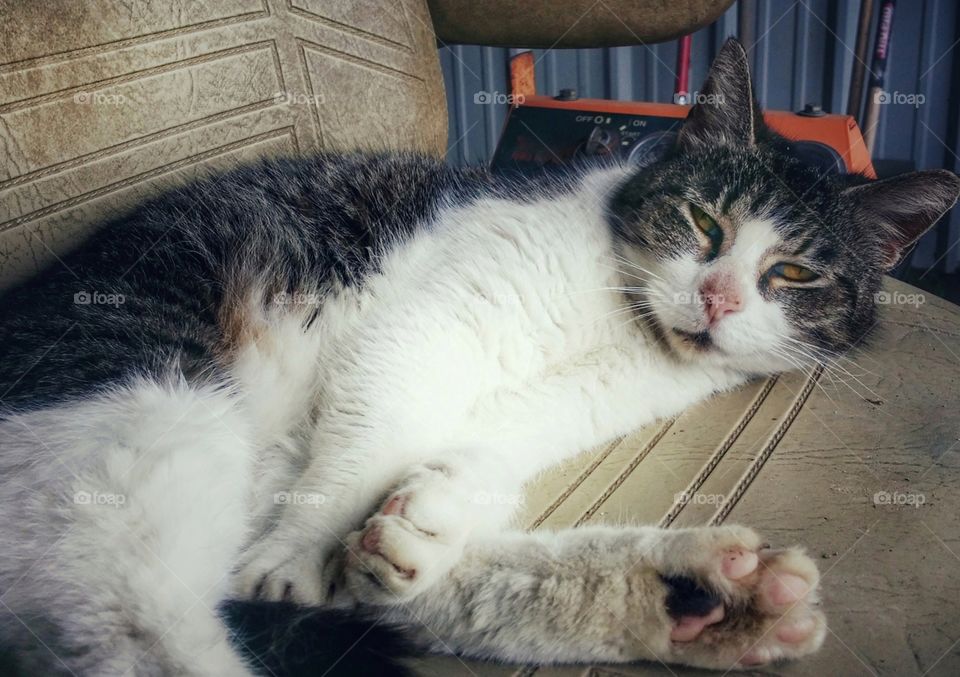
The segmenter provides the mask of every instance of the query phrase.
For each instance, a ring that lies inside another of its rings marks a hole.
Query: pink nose
[[[705,280],[700,289],[700,294],[704,301],[708,324],[712,327],[724,316],[741,310],[743,303],[738,284],[732,275],[724,273],[713,273]]]

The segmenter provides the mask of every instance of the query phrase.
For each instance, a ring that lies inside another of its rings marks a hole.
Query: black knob
[[[555,98],[556,100],[565,101],[572,101],[578,99],[577,90],[570,88],[565,88],[560,90],[559,94]]]
[[[826,115],[821,106],[817,104],[808,103],[804,105],[803,110],[797,112],[797,115],[809,117],[820,117]]]

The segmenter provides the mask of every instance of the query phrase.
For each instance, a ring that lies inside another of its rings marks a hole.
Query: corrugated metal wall
[[[924,95],[923,105],[884,105],[878,130],[877,158],[910,161],[918,168],[942,167],[960,171],[958,128],[960,121],[960,4],[955,0],[901,0],[896,8],[886,91]],[[755,31],[756,41],[749,49],[753,62],[755,86],[762,107],[796,111],[808,102],[821,104],[829,112],[844,112],[846,106],[859,6],[855,0],[758,0]],[[606,49],[537,51],[537,84],[539,92],[554,93],[565,86],[577,89],[581,96],[616,99],[671,102],[677,43],[655,45]],[[477,103],[477,92],[508,94],[507,63],[512,50],[473,46],[453,46],[440,49],[450,115],[450,162],[479,164],[488,161],[495,148],[506,111],[505,103]],[[920,268],[960,269],[960,208],[916,248],[911,264]],[[718,21],[694,34],[691,83],[696,88],[704,77],[711,58],[726,37],[737,34],[737,2]]]

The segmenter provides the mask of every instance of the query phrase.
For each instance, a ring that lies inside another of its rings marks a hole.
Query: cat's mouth
[[[680,337],[682,341],[693,349],[702,352],[706,352],[716,348],[709,331],[705,330],[697,332],[692,332],[674,327],[671,332]]]

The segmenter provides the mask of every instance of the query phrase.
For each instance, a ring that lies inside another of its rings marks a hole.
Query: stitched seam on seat
[[[413,52],[411,46],[392,39],[334,19],[311,12],[305,8],[294,6],[291,0],[287,0],[286,7],[288,12],[307,21],[313,22],[344,34],[370,41],[392,49]],[[404,13],[403,26],[408,38],[410,38],[410,29]]]
[[[267,49],[276,55],[277,51],[276,41],[271,39],[239,45],[147,67],[137,70],[119,74],[101,80],[72,85],[59,90],[49,92],[36,96],[0,104],[0,112],[5,113],[32,108],[53,101],[67,99],[71,94],[100,91],[109,87],[142,81],[149,77],[184,70],[194,66]]]
[[[736,484],[733,490],[720,506],[709,522],[709,526],[717,526],[723,522],[749,488],[765,463],[783,438],[809,397],[823,371],[823,365],[818,365],[807,379],[781,424],[768,441],[756,458],[752,461]]]
[[[537,528],[580,486],[623,440],[624,436],[620,436],[606,447],[602,452],[598,454],[585,470],[582,471],[567,487],[531,524],[527,529],[530,530]]]
[[[625,482],[627,478],[660,441],[675,422],[676,418],[666,421],[654,436],[638,453],[627,466],[614,480],[603,493],[579,519],[575,522],[574,526],[580,526],[593,515],[608,498]]]
[[[883,324],[889,324],[916,329],[924,330],[957,338],[960,338],[960,333],[958,333],[936,327],[932,327],[921,322],[920,324],[910,323],[908,322],[885,319],[880,321]]]
[[[700,489],[710,475],[739,437],[765,401],[779,377],[769,377],[760,392],[756,395],[751,404],[741,417],[738,423],[713,453],[707,462],[674,502],[672,507],[661,520],[658,526],[665,529],[673,522],[690,500],[691,496]]]
[[[102,148],[67,160],[25,173],[11,179],[0,181],[0,190],[4,190],[64,172],[97,161],[112,159],[127,150],[159,141],[165,141],[180,134],[257,111],[277,105],[271,98],[235,108],[222,111],[204,118],[193,120]]]
[[[68,60],[96,56],[142,44],[148,44],[175,37],[208,31],[230,25],[270,17],[269,7],[264,1],[262,11],[245,13],[233,16],[220,18],[198,23],[111,41],[95,45],[91,45],[0,64],[0,73],[15,72],[68,61]]]
[[[169,164],[163,165],[93,190],[44,207],[19,217],[0,223],[0,234],[36,221],[43,217],[61,210],[79,205],[147,180],[153,179],[225,154],[234,150],[269,139],[289,137],[296,150],[297,146],[294,126],[290,125],[274,129],[207,150],[196,155],[186,157]]]
[[[396,78],[406,78],[424,84],[424,78],[413,73],[366,58],[360,57],[353,54],[314,42],[304,38],[296,38],[295,40],[300,49],[308,48],[331,58]]]

